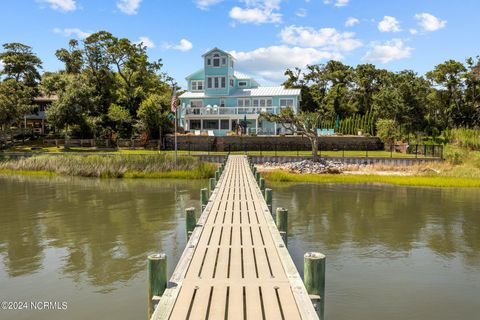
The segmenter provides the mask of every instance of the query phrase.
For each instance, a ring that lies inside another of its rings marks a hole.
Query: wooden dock
[[[278,230],[247,160],[247,156],[229,156],[226,165],[192,234],[185,250],[151,319],[289,319],[318,319],[315,309]]]

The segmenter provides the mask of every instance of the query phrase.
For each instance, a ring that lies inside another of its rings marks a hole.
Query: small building
[[[25,128],[31,130],[33,133],[42,135],[46,133],[47,122],[46,119],[46,114],[45,112],[52,103],[57,100],[57,96],[51,96],[41,95],[33,99],[35,107],[30,114],[25,115],[20,121],[20,128]]]
[[[263,120],[259,120],[260,112],[278,113],[281,108],[291,107],[297,112],[299,108],[300,98],[300,89],[287,89],[283,86],[263,87],[253,78],[245,74],[235,70],[235,60],[232,55],[215,47],[203,55],[203,68],[193,73],[186,78],[188,85],[188,90],[179,97],[181,102],[180,115],[180,122],[187,131],[213,132],[216,136],[222,136],[231,131],[236,131],[242,128],[244,132],[253,133],[260,135],[275,135],[284,132],[282,126]]]

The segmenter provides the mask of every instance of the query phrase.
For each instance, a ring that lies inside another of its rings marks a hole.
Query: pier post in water
[[[196,227],[196,223],[195,208],[191,207],[186,209],[186,225],[187,239],[188,239],[195,228]]]
[[[167,287],[167,257],[163,252],[158,254],[152,254],[148,256],[147,264],[148,276],[148,319],[150,319],[160,299]]]
[[[263,194],[265,191],[265,180],[264,178],[260,178],[260,182],[259,185],[260,189],[262,192]]]
[[[203,212],[207,204],[208,204],[209,192],[207,188],[203,188],[202,190],[201,188],[201,198],[200,196],[201,206],[202,212]]]
[[[213,193],[213,192],[215,188],[216,183],[216,179],[214,178],[210,178],[209,180],[209,184],[210,194]]]
[[[324,320],[325,300],[325,281],[326,259],[325,255],[321,253],[315,252],[307,252],[304,256],[304,282],[305,286],[320,319],[320,320]]]
[[[272,202],[272,189],[268,188],[266,188],[265,191],[265,200],[269,209],[269,210],[271,214],[273,213]]]
[[[288,228],[288,210],[284,208],[277,208],[276,213],[276,221],[277,229],[281,232],[287,232]]]

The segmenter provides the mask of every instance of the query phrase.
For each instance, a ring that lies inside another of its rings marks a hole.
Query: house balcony
[[[236,116],[238,115],[243,116],[247,115],[249,118],[251,117],[255,118],[262,113],[272,113],[277,114],[281,108],[276,106],[260,107],[227,107],[209,106],[204,107],[187,107],[184,109],[186,117],[192,118],[206,116]]]

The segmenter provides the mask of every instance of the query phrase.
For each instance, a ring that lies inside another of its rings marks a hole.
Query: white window
[[[232,59],[230,62],[230,67],[233,68],[234,68],[234,63]]]
[[[244,99],[239,98],[238,100],[237,98],[237,106],[240,107],[249,107],[250,105],[250,99],[248,99],[242,98]]]
[[[280,102],[280,106],[281,108],[292,107],[293,109],[294,105],[294,99],[280,99],[279,104]]]
[[[220,107],[225,107],[226,105],[225,99],[223,98],[221,99],[220,100]]]
[[[226,64],[226,58],[224,57],[221,58],[222,64],[222,66],[225,66]]]
[[[239,81],[238,84],[239,87],[246,87],[247,86],[247,82],[245,81]]]
[[[207,65],[210,66],[211,66],[211,60],[209,57],[207,60]]]
[[[256,98],[258,99],[253,99],[253,106],[256,107],[263,107],[261,108],[267,107],[271,107],[272,105],[272,99],[270,98]]]
[[[214,54],[213,59],[213,67],[220,67],[220,56],[218,54]]]
[[[192,80],[191,83],[191,90],[194,91],[201,91],[203,90],[204,82],[203,80]]]
[[[234,80],[232,79],[230,79],[230,87],[234,87]]]
[[[191,107],[194,108],[199,108],[203,107],[203,100],[191,100],[190,103]]]
[[[208,77],[207,80],[207,88],[211,89],[214,88],[216,89],[221,88],[226,88],[226,77]]]

